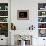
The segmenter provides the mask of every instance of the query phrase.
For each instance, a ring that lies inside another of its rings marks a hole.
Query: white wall
[[[38,2],[46,2],[46,0],[11,0],[11,22],[15,24],[13,25],[15,25],[17,30],[28,30],[30,28],[28,27],[32,25],[33,24],[37,29],[37,21],[38,23],[37,19],[38,11],[37,13],[38,6]],[[17,20],[17,10],[25,10],[28,9],[29,11],[29,20]]]
[[[11,19],[12,21],[10,22],[12,22],[16,25],[16,29],[19,30],[28,30],[29,29],[29,25],[30,26],[33,24],[37,29],[37,12],[38,6],[38,2],[46,2],[43,0],[44,1],[40,0],[12,0],[11,3],[11,17],[12,15]],[[17,20],[17,10],[29,10],[29,20]]]
[[[12,18],[11,16],[12,23],[13,21],[16,26],[16,29],[19,30],[28,30],[29,28],[29,26],[33,25],[31,24],[35,25],[36,26],[35,22],[36,24],[37,22],[37,1],[35,4],[35,1],[25,0],[15,0],[11,2],[11,12]],[[29,20],[17,20],[17,10],[29,10]],[[33,2],[33,3],[32,4],[32,2]],[[35,18],[36,18],[36,19],[35,20]],[[33,24],[33,23],[34,23],[35,24]]]
[[[35,32],[36,32],[36,34],[33,33],[34,35],[33,36],[34,36],[34,38],[33,38],[33,46],[41,46],[39,44],[41,44],[42,43],[43,44],[43,40],[41,40],[42,38],[35,37],[35,36],[38,36],[38,30],[37,30],[37,27],[38,27],[38,18],[37,17],[38,17],[38,3],[45,3],[46,2],[46,0],[11,0],[11,22],[14,23],[15,26],[16,26],[16,29],[18,29],[16,30],[17,31],[17,30],[22,30],[25,31],[25,30],[28,30],[29,26],[31,26],[33,24],[35,26]],[[29,10],[29,20],[17,20],[17,10],[27,10],[28,9]],[[19,31],[18,32],[19,33]],[[38,43],[40,43],[38,44]]]

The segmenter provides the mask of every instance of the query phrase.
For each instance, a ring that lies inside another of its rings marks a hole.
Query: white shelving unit
[[[38,36],[42,37],[46,37],[45,32],[46,34],[46,3],[39,3],[38,6],[38,31],[40,35]],[[44,35],[43,33],[42,35],[41,31],[45,31]]]
[[[8,22],[9,24],[8,19],[9,19],[8,16],[8,3],[0,3],[0,27],[1,29],[0,30],[2,31],[6,30],[5,31],[7,31],[7,34],[6,34],[8,38]],[[1,31],[0,33],[2,36],[3,34],[1,34]],[[2,32],[4,33],[4,34],[6,33]],[[4,28],[4,29],[3,30],[3,28]]]
[[[0,37],[1,35],[0,40],[0,45],[8,45],[8,27],[9,21],[8,23],[9,18],[8,13],[8,2],[6,3],[2,3],[4,2],[0,3]]]

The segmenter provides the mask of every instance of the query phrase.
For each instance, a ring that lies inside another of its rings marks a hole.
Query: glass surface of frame
[[[29,10],[17,10],[17,20],[29,20]]]

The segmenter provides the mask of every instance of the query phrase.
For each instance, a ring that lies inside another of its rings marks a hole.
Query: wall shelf
[[[46,10],[37,10],[40,11],[46,11]]]
[[[0,16],[1,17],[9,17],[7,16]]]
[[[46,22],[37,22],[40,23],[46,23]]]
[[[1,11],[9,11],[7,10],[0,10]]]
[[[46,29],[46,28],[37,28],[40,29]]]
[[[0,22],[1,23],[9,23],[7,22]]]

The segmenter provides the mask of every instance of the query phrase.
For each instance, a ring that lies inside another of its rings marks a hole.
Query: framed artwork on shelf
[[[46,11],[38,11],[38,16],[46,16]]]
[[[39,29],[39,37],[46,37],[46,29]]]
[[[29,10],[17,10],[17,20],[29,20]]]
[[[0,10],[8,10],[8,3],[0,3]]]
[[[0,16],[8,16],[8,11],[0,11]]]
[[[8,37],[8,23],[0,23],[0,35],[5,35],[5,37]]]
[[[46,8],[46,3],[38,3],[38,10],[45,10]]]
[[[0,22],[8,22],[8,17],[0,17]]]
[[[38,17],[38,22],[46,22],[46,17]]]
[[[38,23],[38,28],[46,28],[46,23]]]

